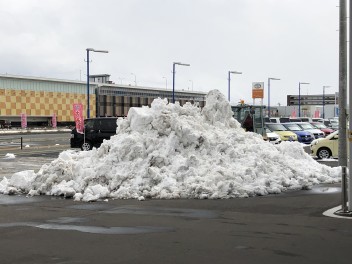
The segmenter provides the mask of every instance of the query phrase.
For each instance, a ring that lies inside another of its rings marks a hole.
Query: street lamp
[[[268,78],[268,116],[270,119],[270,80],[281,80],[278,78]]]
[[[300,109],[301,104],[300,100],[301,102],[300,94],[301,88],[301,84],[311,84],[309,83],[303,82],[299,82],[299,99],[298,97],[299,101],[299,111],[298,111],[299,113],[299,117],[301,117],[301,110]]]
[[[179,62],[174,62],[173,65],[173,86],[172,99],[174,104],[175,102],[175,65],[188,66],[190,66],[190,64],[186,64]]]
[[[162,78],[165,79],[166,85],[166,90],[167,88],[167,78],[165,77]]]
[[[242,72],[232,71],[228,71],[228,100],[230,103],[230,80],[231,82],[230,74],[242,74]]]
[[[330,88],[332,86],[323,86],[323,116],[322,116],[324,120],[325,118],[325,90],[326,88]]]
[[[193,92],[193,80],[189,80],[190,83],[191,81],[191,87]]]
[[[106,50],[96,50],[92,48],[88,48],[86,49],[87,53],[87,118],[90,118],[90,103],[89,90],[90,86],[89,84],[90,80],[89,69],[89,53],[90,51],[94,52],[107,53],[109,52]]]
[[[137,76],[133,73],[130,74],[133,75],[134,75],[134,80],[135,78],[134,83],[135,81],[135,86],[137,86],[136,77]]]

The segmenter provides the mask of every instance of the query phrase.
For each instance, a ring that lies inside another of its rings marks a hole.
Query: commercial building
[[[17,125],[21,123],[21,114],[26,114],[28,125],[35,124],[50,125],[54,115],[59,125],[73,124],[73,104],[80,103],[83,105],[83,109],[87,109],[87,83],[82,81],[76,81],[36,77],[19,76],[7,75],[0,75],[0,120],[11,121],[12,124]],[[126,116],[130,107],[150,106],[152,101],[156,98],[166,98],[172,102],[172,90],[163,88],[156,88],[115,84],[109,80],[110,75],[103,74],[101,75],[91,75],[89,88],[90,114],[91,117],[100,116]],[[206,93],[186,90],[175,90],[175,100],[182,105],[188,102],[199,104],[200,108],[204,106]]]

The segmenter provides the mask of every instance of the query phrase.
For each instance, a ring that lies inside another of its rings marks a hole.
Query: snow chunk
[[[11,153],[8,153],[5,155],[5,159],[15,159],[16,155],[15,157],[15,154]]]

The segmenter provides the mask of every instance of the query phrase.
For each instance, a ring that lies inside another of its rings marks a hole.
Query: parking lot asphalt
[[[273,195],[240,199],[218,200],[150,200],[143,201],[129,200],[113,200],[90,203],[74,202],[73,200],[46,196],[33,197],[0,195],[0,249],[1,263],[190,263],[346,263],[350,263],[350,246],[352,242],[351,218],[338,218],[325,216],[327,212],[341,203],[341,191],[340,184],[314,186],[313,190],[296,190],[277,195]],[[14,168],[11,162],[6,161],[6,174]],[[16,159],[18,166],[20,161],[24,163],[31,158]]]
[[[317,185],[311,190],[298,190],[276,195],[238,199],[220,200],[151,200],[142,201],[130,200],[113,200],[90,203],[75,202],[71,199],[43,196],[36,197],[14,196],[0,196],[0,241],[1,263],[160,263],[322,263],[350,263],[350,247],[352,243],[352,222],[348,219],[327,217],[322,214],[340,203],[340,185]]]

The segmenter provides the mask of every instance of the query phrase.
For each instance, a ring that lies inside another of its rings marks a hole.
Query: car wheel
[[[317,153],[317,157],[320,159],[326,159],[330,158],[332,154],[330,149],[326,148],[323,148],[319,149]]]
[[[93,147],[91,142],[87,141],[85,142],[83,142],[81,146],[81,150],[86,151],[88,151],[92,149],[92,147]]]

